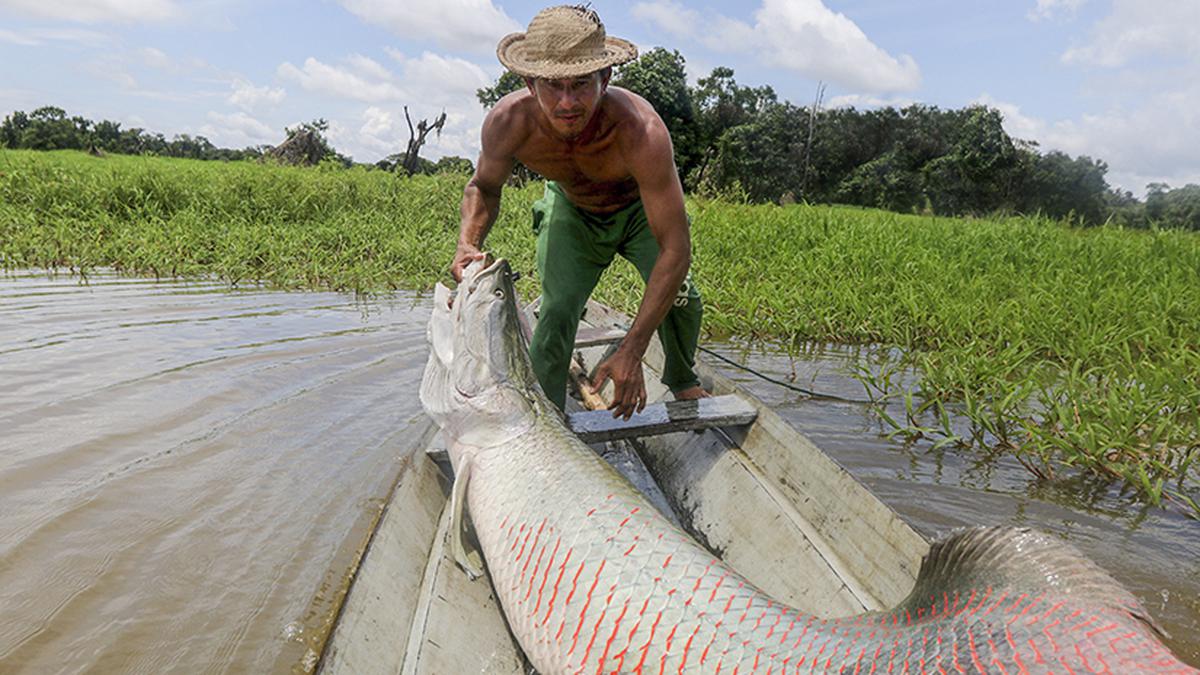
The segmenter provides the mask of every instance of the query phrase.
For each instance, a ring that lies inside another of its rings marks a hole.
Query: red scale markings
[[[552,613],[554,604],[558,594],[559,586],[561,582],[568,564],[573,553],[573,548],[569,548],[560,567],[547,607],[546,615],[541,622],[543,626],[547,623]]]
[[[556,536],[555,545],[551,557],[544,570],[542,581],[539,587],[537,599],[532,612],[534,620],[536,621],[536,616],[539,611],[542,600],[544,590],[555,561],[562,540]]]
[[[566,656],[570,656],[574,651],[577,645],[579,634],[584,622],[584,618],[591,603],[592,595],[599,580],[606,562],[603,558],[599,565],[592,583],[589,589],[583,606],[578,617],[575,631],[572,637],[572,644]]]

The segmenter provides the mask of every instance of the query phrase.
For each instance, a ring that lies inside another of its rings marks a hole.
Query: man
[[[504,66],[526,79],[527,89],[504,96],[487,115],[482,128],[482,151],[462,201],[460,236],[451,271],[457,281],[468,263],[483,256],[480,249],[498,214],[502,188],[517,160],[548,179],[544,197],[534,205],[533,218],[543,296],[530,350],[533,367],[547,396],[561,408],[565,404],[567,375],[578,322],[587,300],[604,269],[618,253],[634,264],[647,284],[634,322],[616,352],[598,366],[592,385],[597,389],[610,379],[614,386],[613,415],[627,418],[647,404],[640,361],[656,328],[667,356],[662,380],[679,400],[706,397],[693,370],[702,310],[700,298],[688,275],[691,254],[689,224],[668,130],[650,104],[632,92],[609,86],[612,66],[635,59],[638,51],[629,41],[608,37],[596,13],[583,7],[559,6],[543,10],[532,20],[526,33],[510,34],[500,42],[496,53]]]

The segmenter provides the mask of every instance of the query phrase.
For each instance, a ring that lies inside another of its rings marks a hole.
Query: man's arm
[[[456,281],[460,281],[465,267],[472,261],[483,257],[481,249],[488,233],[498,216],[502,189],[514,166],[512,129],[515,115],[511,101],[502,100],[486,117],[482,128],[481,151],[474,174],[465,187],[460,210],[460,234],[450,271]]]
[[[643,127],[622,140],[622,151],[637,182],[650,229],[659,246],[659,255],[653,268],[634,322],[617,351],[597,369],[595,387],[601,386],[607,378],[614,382],[613,402],[610,406],[616,416],[628,417],[635,411],[641,411],[646,403],[646,392],[641,367],[641,360],[653,335],[670,310],[682,283],[686,278],[691,260],[691,241],[682,188],[673,159],[673,151],[668,131],[658,116],[643,123]]]

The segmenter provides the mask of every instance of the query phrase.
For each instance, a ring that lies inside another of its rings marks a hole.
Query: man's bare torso
[[[577,138],[566,140],[555,134],[545,122],[535,99],[527,90],[509,96],[500,104],[510,106],[508,113],[512,115],[512,130],[515,143],[511,155],[535,172],[558,183],[576,207],[595,212],[612,212],[631,204],[639,198],[638,186],[621,148],[622,143],[638,140],[628,137],[641,133],[646,121],[646,115],[655,116],[654,110],[642,99],[618,87],[609,87],[593,118]]]

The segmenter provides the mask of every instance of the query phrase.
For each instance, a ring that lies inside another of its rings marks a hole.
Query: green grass
[[[694,275],[706,299],[705,329],[713,335],[880,344],[895,347],[885,363],[864,365],[860,377],[873,396],[904,396],[908,413],[903,420],[889,419],[898,435],[933,438],[938,444],[1009,450],[1037,475],[1048,477],[1081,470],[1112,478],[1150,503],[1168,502],[1199,514],[1200,396],[1200,234],[1075,228],[1038,218],[975,220],[921,217],[844,207],[754,206],[694,199],[688,206],[693,218]],[[457,235],[459,201],[465,176],[402,177],[377,171],[291,168],[254,164],[14,151],[0,151],[0,263],[3,267],[116,268],[127,273],[162,276],[214,275],[232,283],[261,282],[284,288],[327,288],[365,292],[396,288],[427,288],[445,275]],[[522,292],[537,292],[528,206],[541,194],[541,185],[506,191],[501,216],[487,244],[525,274]],[[630,266],[621,264],[604,277],[597,298],[628,311],[640,300],[641,284]],[[901,391],[889,373],[913,365],[922,374],[915,390]],[[956,433],[951,413],[971,420],[970,433]]]

